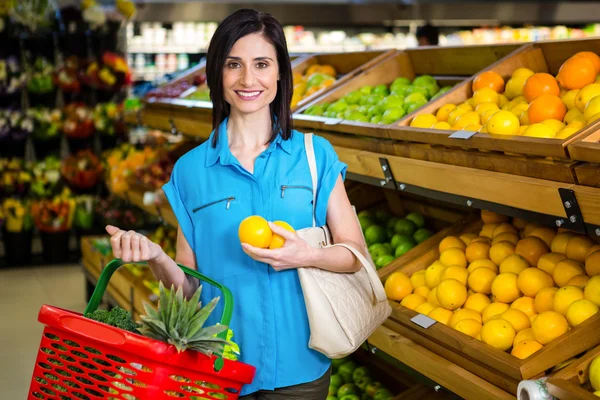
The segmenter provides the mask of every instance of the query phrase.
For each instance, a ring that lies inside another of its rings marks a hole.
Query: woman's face
[[[250,114],[258,111],[268,106],[275,99],[277,92],[277,84],[279,71],[275,47],[264,38],[262,34],[254,33],[242,37],[235,43],[226,59],[223,74],[223,87],[225,100],[234,108],[245,114]]]

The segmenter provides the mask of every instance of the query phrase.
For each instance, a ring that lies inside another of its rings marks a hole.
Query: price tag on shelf
[[[448,137],[453,138],[464,139],[468,139],[477,134],[477,132],[471,131],[464,131],[460,130],[455,132],[451,135]]]
[[[420,326],[425,329],[429,328],[431,326],[437,322],[437,321],[423,314],[418,314],[418,315],[412,318],[411,321],[412,322]]]
[[[327,125],[336,125],[343,121],[343,119],[339,118],[329,118],[325,120],[324,124]]]

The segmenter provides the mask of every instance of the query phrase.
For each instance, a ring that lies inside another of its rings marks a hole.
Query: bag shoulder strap
[[[387,302],[387,297],[380,280],[371,262],[369,262],[358,250],[344,243],[334,244],[325,247],[336,246],[340,246],[346,248],[354,254],[365,269],[375,296],[378,302]],[[316,226],[315,214],[317,185],[317,172],[316,161],[313,144],[313,133],[305,133],[304,136],[305,147],[312,180],[313,192],[313,227]]]
[[[311,173],[313,193],[313,199],[312,203],[313,209],[312,215],[313,223],[313,227],[317,226],[316,225],[316,217],[315,212],[316,206],[317,184],[317,171],[316,160],[313,143],[313,133],[305,133],[304,136],[305,147],[307,155],[309,168]]]

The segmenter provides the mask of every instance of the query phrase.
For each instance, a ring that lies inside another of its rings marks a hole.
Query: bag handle
[[[335,244],[324,247],[340,246],[348,249],[355,255],[366,271],[372,288],[378,302],[383,302],[387,301],[387,297],[381,283],[380,279],[371,263],[357,250],[351,246],[343,243]],[[316,218],[315,213],[317,185],[317,176],[316,159],[312,139],[314,134],[310,133],[305,133],[304,138],[309,167],[311,174],[313,189],[313,227],[316,227]]]

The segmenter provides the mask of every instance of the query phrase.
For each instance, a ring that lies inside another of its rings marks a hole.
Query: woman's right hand
[[[105,229],[111,236],[110,241],[114,257],[119,258],[125,262],[131,262],[154,261],[158,259],[164,252],[160,246],[150,240],[145,236],[134,231],[125,231],[111,225],[107,225]]]

